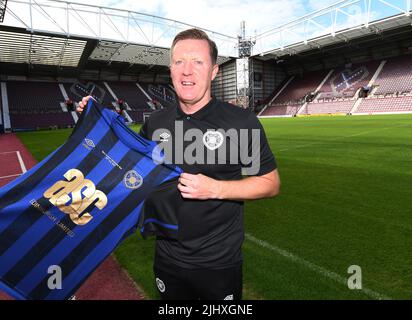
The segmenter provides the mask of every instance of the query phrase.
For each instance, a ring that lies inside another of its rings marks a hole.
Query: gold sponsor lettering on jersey
[[[68,181],[61,180],[56,182],[54,185],[44,192],[43,196],[48,199],[55,206],[64,213],[69,215],[70,219],[77,225],[85,225],[94,217],[88,212],[84,212],[91,204],[101,210],[107,205],[107,196],[102,191],[97,190],[93,182],[89,179],[85,179],[83,173],[77,169],[69,169],[63,176]]]

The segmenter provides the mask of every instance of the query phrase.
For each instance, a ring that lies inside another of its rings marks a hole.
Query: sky
[[[167,0],[150,0],[146,1],[126,0],[89,0],[87,4],[93,4],[140,12],[180,21],[213,31],[236,37],[240,32],[240,25],[241,21],[246,21],[246,32],[247,36],[253,36],[317,10],[338,2],[337,0],[217,0],[175,0],[171,1]]]

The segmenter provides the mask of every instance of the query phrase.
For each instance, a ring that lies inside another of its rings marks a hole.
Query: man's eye
[[[181,60],[176,60],[175,63],[175,65],[180,65],[184,62]]]
[[[198,65],[202,65],[203,63],[203,61],[197,60],[195,60],[195,64]]]

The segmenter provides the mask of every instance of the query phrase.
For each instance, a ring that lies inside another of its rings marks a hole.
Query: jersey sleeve
[[[177,187],[178,183],[178,179],[176,178],[160,185],[153,190],[145,200],[144,207],[141,213],[138,226],[140,227],[140,232],[144,239],[150,236],[156,236],[165,237],[171,239],[178,239],[178,229],[179,225],[177,215],[182,199],[179,191]]]
[[[251,160],[248,161],[248,163],[242,165],[242,174],[252,176],[259,176],[264,175],[276,169],[277,169],[277,163],[274,155],[270,147],[263,127],[256,115],[252,113],[250,113],[247,120],[248,136],[248,148],[247,152]],[[242,145],[240,149],[242,150]],[[245,152],[247,150],[243,150]]]

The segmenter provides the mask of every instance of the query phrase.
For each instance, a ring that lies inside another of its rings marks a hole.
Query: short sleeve
[[[253,159],[247,164],[242,167],[242,175],[259,176],[264,175],[278,168],[275,157],[271,150],[263,127],[256,115],[254,113],[250,113],[247,120],[248,136],[248,159]]]

